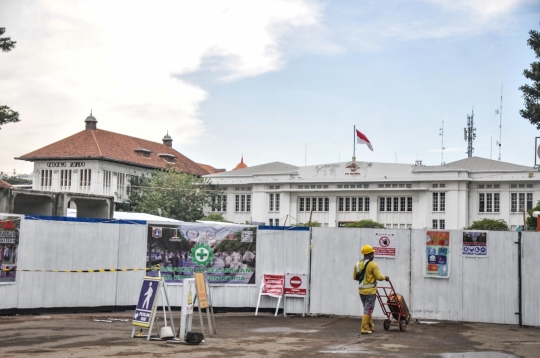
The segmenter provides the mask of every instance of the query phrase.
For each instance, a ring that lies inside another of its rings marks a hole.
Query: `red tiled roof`
[[[198,163],[201,166],[206,170],[212,174],[224,172],[227,170],[223,169],[217,169],[209,165]]]
[[[96,130],[84,130],[73,135],[22,156],[14,159],[30,161],[47,160],[71,160],[78,159],[88,160],[93,159],[120,162],[143,167],[159,169],[172,164],[179,170],[183,172],[198,175],[206,175],[210,172],[172,148],[163,144],[108,131],[98,129]],[[166,154],[175,156],[175,163],[169,163],[158,154]],[[136,153],[135,149],[144,149],[151,152],[148,158]]]
[[[241,162],[233,169],[231,170],[236,170],[245,168],[249,167],[243,162],[243,157],[242,155]]]
[[[11,184],[8,183],[0,179],[0,188],[10,188],[12,187]]]

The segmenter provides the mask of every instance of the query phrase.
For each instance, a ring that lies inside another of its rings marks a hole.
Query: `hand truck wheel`
[[[406,320],[401,320],[399,323],[399,327],[400,331],[406,331],[407,324]]]
[[[390,322],[391,323],[389,319],[387,319],[383,321],[383,324],[384,330],[389,330],[390,326]]]

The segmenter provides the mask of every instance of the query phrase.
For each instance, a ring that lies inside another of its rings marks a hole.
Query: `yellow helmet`
[[[370,245],[364,245],[361,250],[361,253],[364,255],[366,255],[374,252],[374,250],[372,246]]]

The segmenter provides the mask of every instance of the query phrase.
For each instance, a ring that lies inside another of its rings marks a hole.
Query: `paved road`
[[[399,332],[395,326],[389,331],[382,330],[382,321],[376,321],[377,332],[369,336],[358,335],[360,319],[348,317],[286,317],[263,314],[255,318],[252,313],[216,313],[218,335],[207,339],[204,344],[193,346],[130,338],[131,322],[96,323],[93,319],[119,318],[130,319],[133,312],[92,314],[62,314],[35,316],[12,316],[0,317],[0,357],[172,357],[184,353],[186,357],[386,357],[439,357],[486,358],[511,357],[510,353],[525,357],[539,357],[540,329],[505,325],[473,324],[442,322],[435,324],[410,324],[405,332]],[[179,318],[179,313],[175,311],[175,318]],[[198,320],[194,320],[196,332]],[[454,356],[444,354],[460,353]]]

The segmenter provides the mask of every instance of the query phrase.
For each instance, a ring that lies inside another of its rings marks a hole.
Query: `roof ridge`
[[[92,131],[92,135],[98,149],[100,156],[103,156],[102,152],[100,148],[99,143],[98,143],[96,138],[95,135],[94,131]]]

